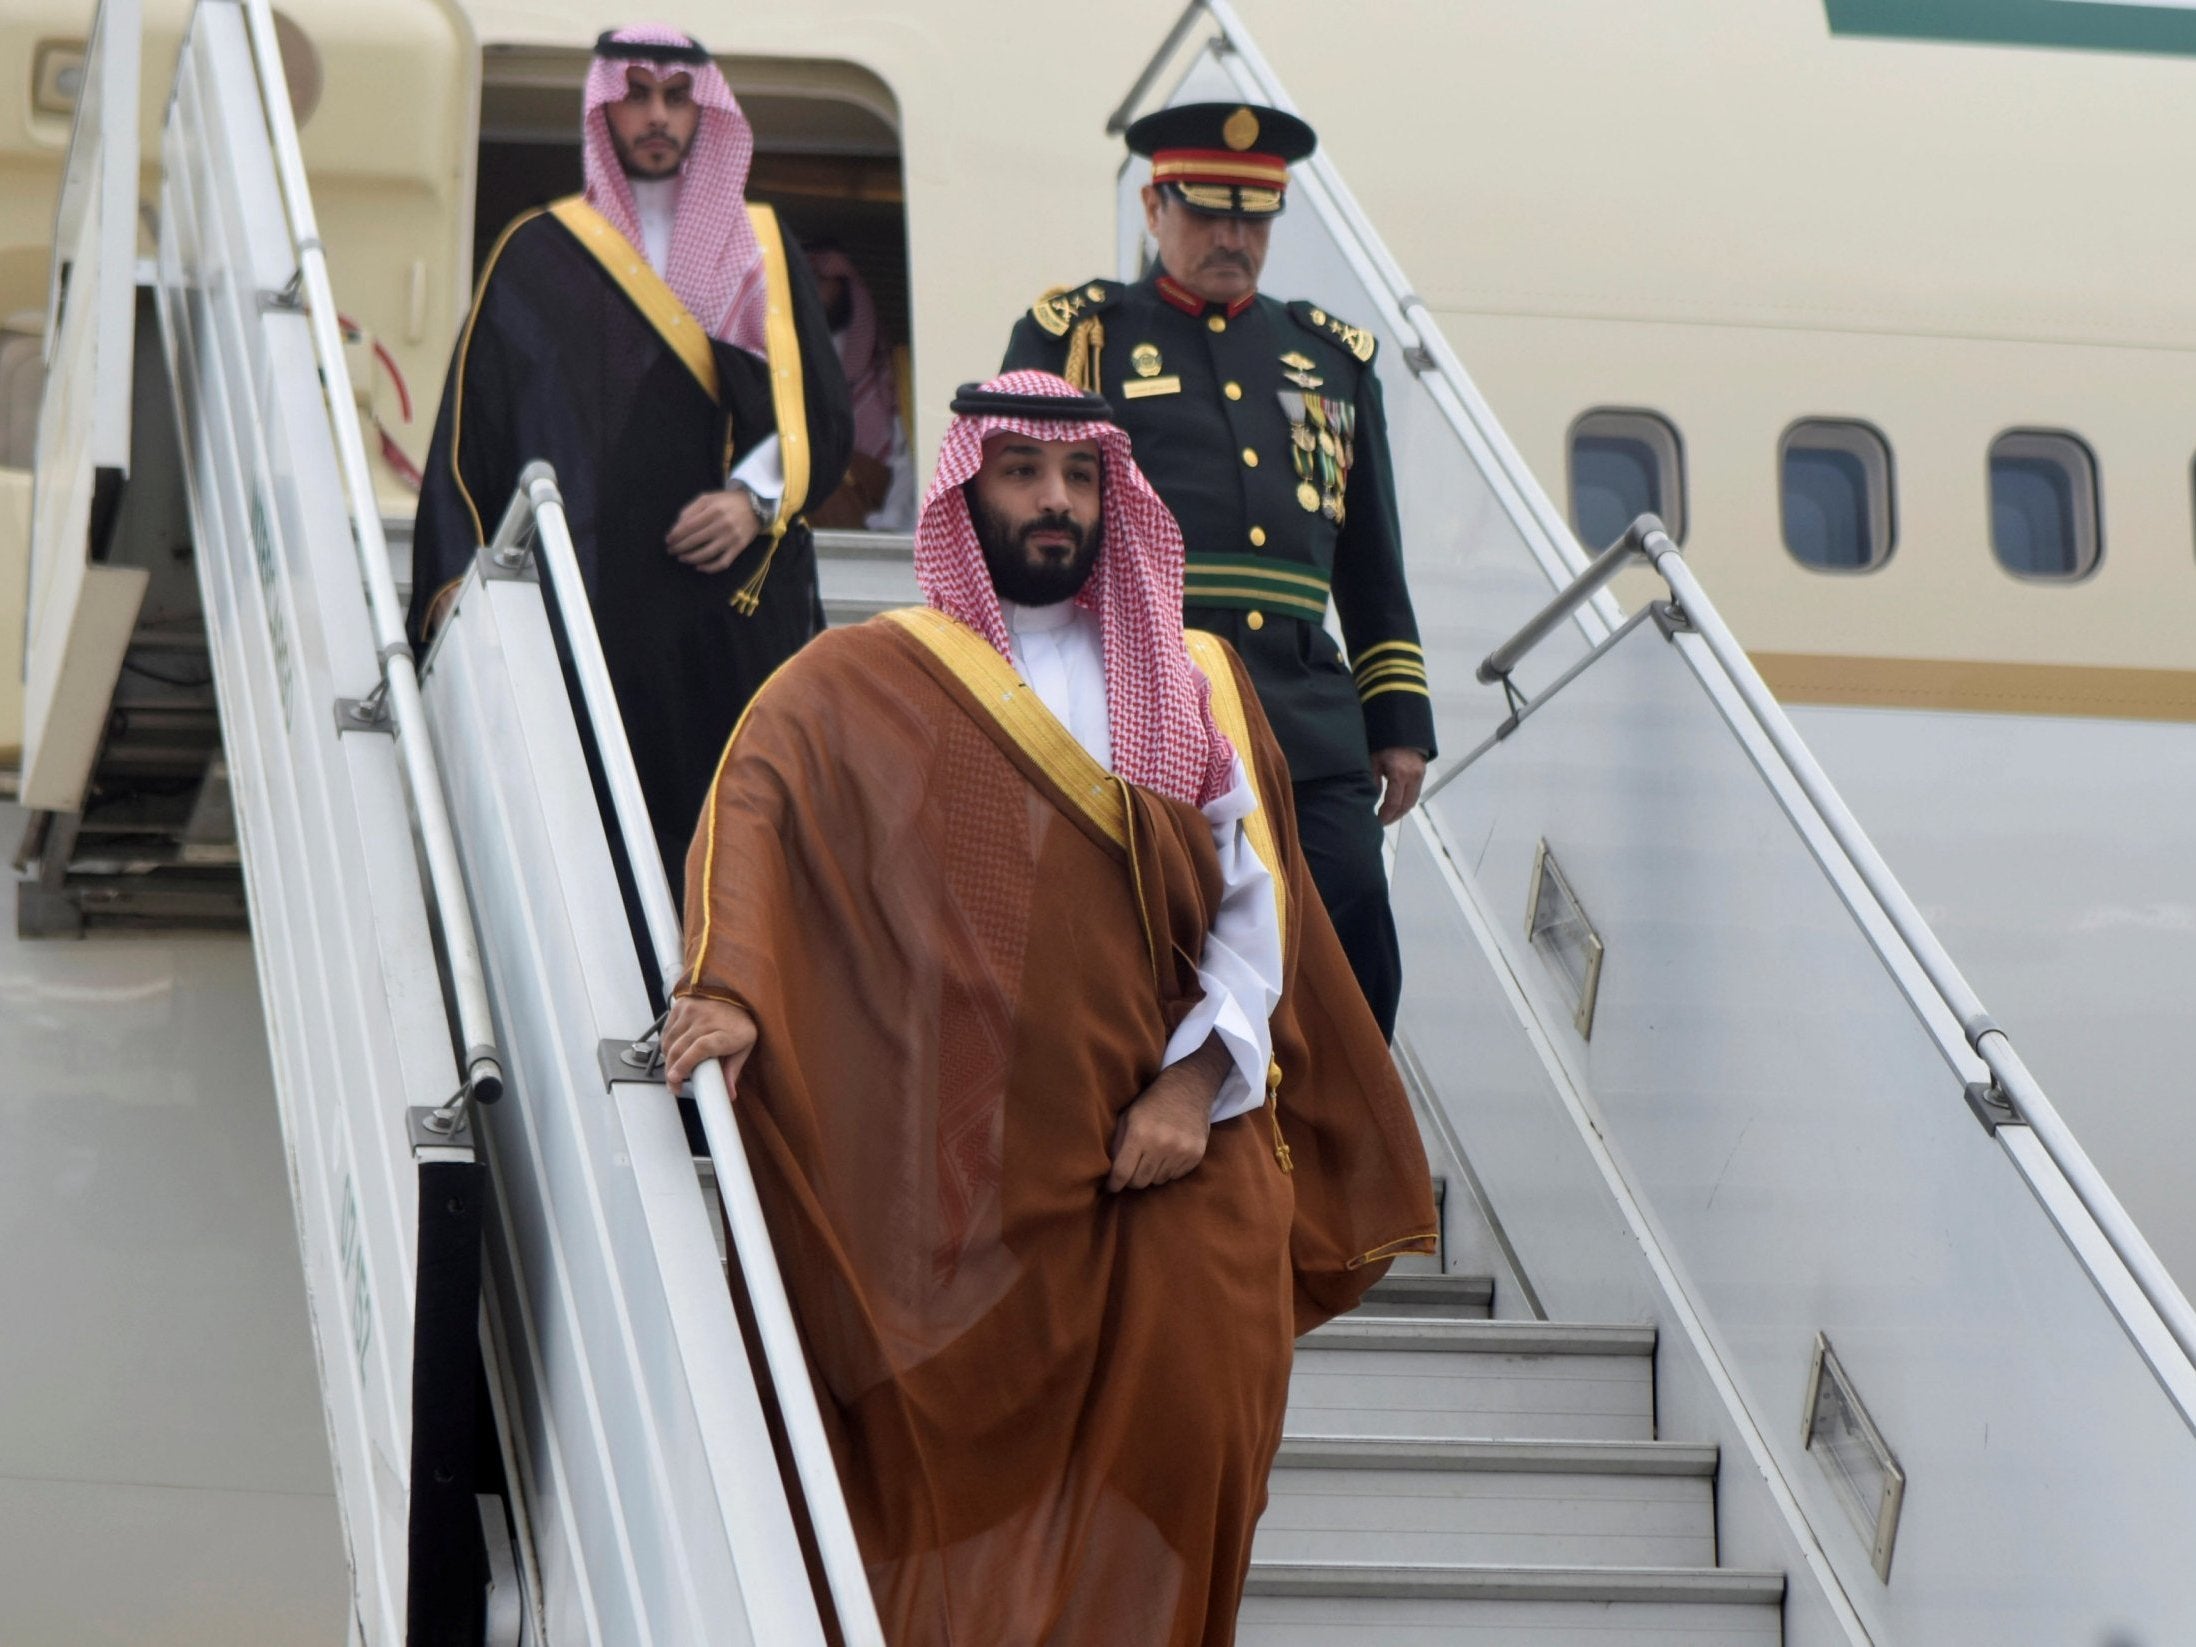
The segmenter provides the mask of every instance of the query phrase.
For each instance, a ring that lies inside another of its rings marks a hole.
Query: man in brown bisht
[[[723,1058],[889,1640],[897,1647],[1225,1647],[1235,1616],[1282,1423],[1294,1336],[1354,1304],[1398,1253],[1433,1247],[1429,1173],[1406,1098],[1308,875],[1295,838],[1287,768],[1233,651],[1181,629],[1182,538],[1099,399],[1027,370],[964,389],[917,527],[916,567],[928,604],[819,637],[761,691],[727,748],[688,862],[688,968],[664,1040],[675,1086],[705,1058]]]

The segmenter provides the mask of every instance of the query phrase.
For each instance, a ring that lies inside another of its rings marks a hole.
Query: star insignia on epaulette
[[[1377,346],[1376,340],[1368,330],[1345,322],[1316,308],[1313,312],[1315,320],[1323,324],[1337,342],[1361,362],[1370,362]]]
[[[1293,303],[1289,306],[1292,314],[1309,329],[1326,336],[1361,363],[1371,363],[1377,348],[1377,338],[1367,329],[1349,324],[1319,307],[1306,303]]]
[[[1061,286],[1048,289],[1031,308],[1030,314],[1048,334],[1056,337],[1066,335],[1070,329],[1086,312],[1103,309],[1110,305],[1115,293],[1106,282],[1094,281],[1080,286]]]

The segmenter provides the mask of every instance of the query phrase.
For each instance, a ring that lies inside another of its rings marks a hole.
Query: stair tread
[[[1433,1269],[1391,1274],[1368,1291],[1352,1312],[1357,1319],[1386,1319],[1415,1316],[1450,1319],[1465,1318],[1487,1319],[1493,1315],[1494,1283],[1490,1276],[1446,1275]]]
[[[1413,1272],[1392,1272],[1366,1292],[1365,1302],[1423,1302],[1439,1304],[1467,1303],[1484,1305],[1492,1302],[1495,1281],[1488,1275],[1442,1274]]]
[[[1277,1469],[1435,1470],[1522,1473],[1713,1477],[1719,1464],[1717,1445],[1662,1441],[1414,1438],[1285,1435],[1274,1463]]]
[[[1653,1354],[1657,1332],[1652,1326],[1639,1326],[1382,1315],[1369,1317],[1343,1317],[1319,1327],[1300,1342],[1299,1349],[1376,1349],[1507,1355],[1636,1356]]]
[[[1783,1573],[1740,1569],[1661,1567],[1408,1566],[1376,1564],[1253,1561],[1245,1595],[1406,1599],[1510,1600],[1613,1602],[1706,1602],[1751,1606],[1781,1602],[1787,1584]]]

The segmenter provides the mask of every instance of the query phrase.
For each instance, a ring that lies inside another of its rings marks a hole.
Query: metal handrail
[[[1413,337],[1412,366],[1461,440],[1493,459],[1486,478],[1513,508],[1512,517],[1540,528],[1524,534],[1527,548],[1555,580],[1569,576],[1555,600],[1482,664],[1479,678],[1503,683],[1523,656],[1568,618],[1577,621],[1597,655],[1616,640],[1616,609],[1598,598],[1609,576],[1640,554],[1652,563],[1843,856],[1994,1080],[2020,1125],[2028,1128],[2196,1374],[2196,1313],[1929,928],[1825,776],[1657,520],[1629,554],[1618,554],[1643,524],[1636,521],[1620,542],[1589,563],[1482,401],[1424,300],[1416,294],[1323,150],[1301,163],[1315,206],[1331,215],[1369,287]],[[1228,0],[1191,0],[1108,126],[1121,130],[1203,12],[1268,102],[1287,110],[1295,106]],[[1428,780],[1421,805],[1496,741],[1497,736]],[[1510,727],[1577,675],[1576,666],[1527,706],[1514,702]],[[2196,1427],[2196,1413],[2183,1404],[2183,1414]]]
[[[470,1102],[494,1103],[505,1084],[476,932],[440,777],[423,712],[415,664],[405,631],[343,350],[323,246],[319,237],[269,0],[244,0],[244,11],[276,169],[297,260],[298,289],[327,401],[380,672],[375,695],[393,727],[402,772],[427,872],[429,895],[462,1044],[460,1086],[451,1100],[428,1117],[432,1131],[455,1132]]]
[[[1602,551],[1511,638],[1489,654],[1476,670],[1479,682],[1491,684],[1507,680],[1524,654],[1543,641],[1628,565],[1646,560],[1645,542],[1649,533],[1662,533],[1662,522],[1650,512],[1638,516],[1618,539]]]
[[[1658,526],[1643,539],[1646,554],[1763,733],[1831,836],[1996,1082],[2019,1124],[2030,1128],[2192,1366],[2196,1366],[2196,1312],[2066,1124],[1821,768],[1673,542]]]
[[[1624,566],[1641,560],[1661,577],[1689,632],[1698,636],[1898,939],[1993,1079],[2011,1117],[2000,1124],[2028,1126],[2185,1356],[2196,1368],[2196,1312],[2097,1169],[1829,780],[1657,517],[1645,513],[1478,667],[1478,680],[1508,686],[1516,666]],[[1514,699],[1511,718],[1472,752],[1443,770],[1426,784],[1421,801],[1430,799],[1648,614],[1644,611],[1526,705]]]
[[[730,1247],[746,1284],[763,1353],[775,1389],[833,1604],[849,1647],[884,1647],[884,1638],[790,1305],[720,1064],[712,1058],[697,1068],[689,1084],[700,1115],[731,1235]],[[685,970],[681,928],[605,659],[553,468],[538,460],[526,467],[488,549],[501,566],[523,565],[531,536],[555,597],[553,609],[563,632],[665,995]]]

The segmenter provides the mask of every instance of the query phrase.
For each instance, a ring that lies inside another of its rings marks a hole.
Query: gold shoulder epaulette
[[[1338,345],[1362,363],[1371,363],[1377,349],[1377,340],[1369,330],[1351,324],[1308,302],[1296,301],[1288,305],[1290,314],[1309,330]]]
[[[1046,332],[1055,337],[1063,336],[1080,320],[1110,307],[1120,292],[1119,282],[1095,280],[1080,286],[1061,286],[1048,289],[1031,308],[1030,314]]]

